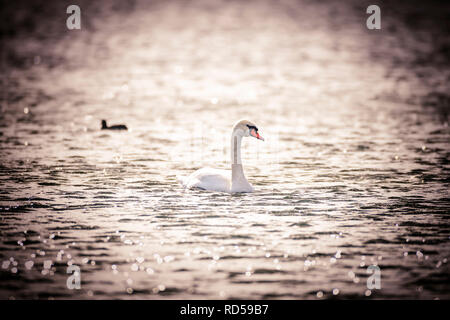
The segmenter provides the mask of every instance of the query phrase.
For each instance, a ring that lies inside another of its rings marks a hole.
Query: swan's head
[[[242,136],[247,137],[251,136],[260,140],[264,141],[263,137],[259,135],[258,131],[258,127],[252,122],[247,120],[242,120],[238,122],[237,122],[233,129],[233,132],[239,130],[242,132]]]
[[[107,124],[106,120],[102,120],[101,122],[102,124],[102,128],[107,128]]]

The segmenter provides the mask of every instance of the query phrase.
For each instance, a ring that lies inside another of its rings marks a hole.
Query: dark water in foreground
[[[0,121],[0,299],[97,298],[193,299],[246,298],[316,299],[321,298],[450,298],[449,272],[450,234],[448,87],[446,37],[431,27],[429,34],[387,14],[382,31],[375,35],[366,30],[364,8],[340,4],[284,1],[279,3],[197,2],[109,7],[95,15],[87,11],[86,28],[79,32],[55,31],[46,37],[46,27],[37,24],[32,34],[11,37],[11,53],[3,54],[3,94]],[[181,189],[175,178],[204,166],[228,168],[230,126],[241,117],[256,122],[267,142],[244,141],[242,152],[246,175],[255,188],[254,194],[232,195]],[[69,290],[66,285],[68,265],[81,267],[81,290]],[[366,284],[370,264],[381,268],[381,290],[368,290]],[[129,126],[129,132],[106,132],[98,130],[102,118]],[[416,18],[419,27],[430,23]]]

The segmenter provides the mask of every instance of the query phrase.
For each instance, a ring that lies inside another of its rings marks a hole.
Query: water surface
[[[37,25],[30,35],[13,37],[11,43],[16,59],[6,57],[0,128],[1,157],[0,166],[0,298],[129,299],[238,299],[397,298],[450,298],[448,257],[450,252],[448,95],[448,74],[437,62],[432,67],[418,58],[437,46],[388,15],[378,35],[366,29],[364,7],[323,2],[172,2],[98,8],[86,5],[86,22],[80,32],[56,29],[47,36],[45,26]],[[244,138],[242,149],[244,171],[256,190],[251,194],[227,194],[183,189],[175,178],[205,166],[229,168],[229,146],[232,124],[243,117],[256,122],[266,142]],[[68,265],[81,266],[81,290],[69,290],[66,285]],[[366,284],[370,264],[381,268],[381,290],[368,290]],[[100,131],[100,119],[129,126],[128,132]]]

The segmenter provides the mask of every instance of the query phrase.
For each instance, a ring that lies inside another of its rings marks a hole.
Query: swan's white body
[[[265,140],[258,135],[258,130],[254,124],[246,120],[242,120],[234,126],[231,138],[231,171],[208,168],[203,168],[196,171],[187,177],[179,179],[182,185],[187,188],[198,188],[206,190],[231,193],[236,192],[253,192],[253,187],[247,180],[243,171],[240,151],[242,137],[253,136],[261,140]]]
[[[212,191],[225,192],[230,192],[231,188],[231,182],[230,178],[231,174],[228,170],[222,170],[205,167],[194,172],[185,179],[181,179],[182,184],[187,188],[199,188]]]

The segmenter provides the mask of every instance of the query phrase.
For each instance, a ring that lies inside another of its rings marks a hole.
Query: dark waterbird
[[[127,126],[125,125],[116,125],[108,126],[106,120],[102,120],[102,130],[128,130]]]

